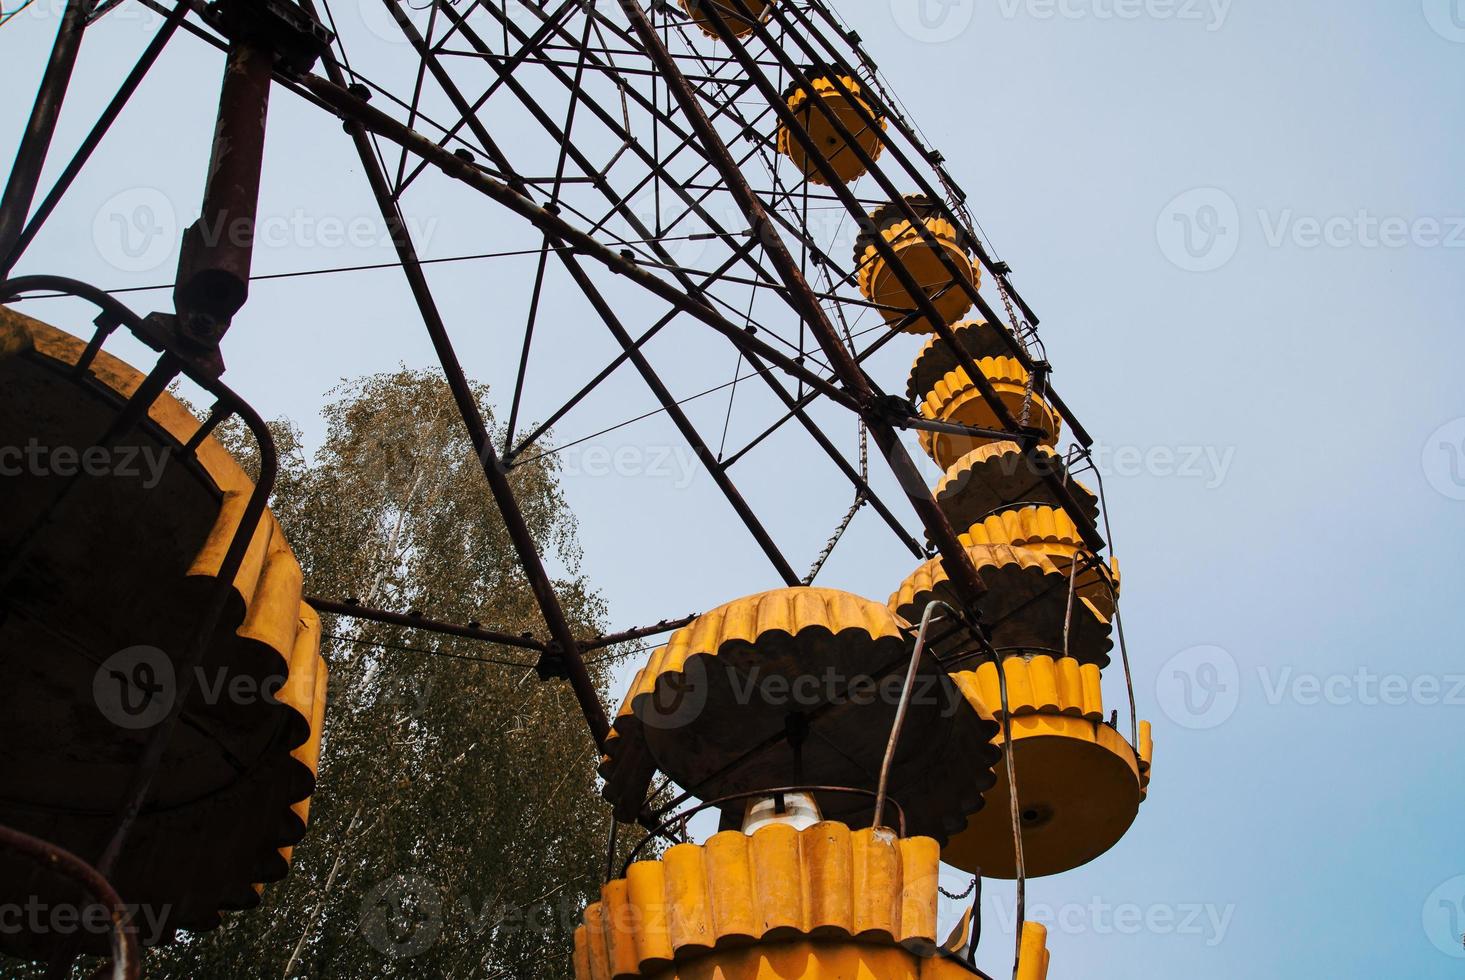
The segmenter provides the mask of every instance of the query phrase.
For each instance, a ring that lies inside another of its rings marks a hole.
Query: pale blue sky
[[[930,0],[850,0],[839,5],[971,200],[973,210],[1040,316],[1057,383],[1101,445],[1141,716],[1155,721],[1155,783],[1137,824],[1118,848],[1078,872],[1029,884],[1030,907],[1052,913],[1053,977],[1457,977],[1465,967],[1465,845],[1463,840],[1465,668],[1459,629],[1465,481],[1465,398],[1458,375],[1465,358],[1465,4],[1458,0],[1216,0]],[[587,444],[626,453],[627,473],[604,475],[594,454],[571,456],[568,482],[591,574],[621,626],[699,609],[777,584],[703,474],[681,472],[670,425],[657,418]],[[193,218],[216,91],[217,54],[181,37],[17,272],[62,272],[112,287],[166,282],[177,258],[162,245],[129,256],[110,221],[148,205],[163,225]],[[258,284],[225,344],[230,382],[268,416],[290,415],[318,440],[317,409],[335,378],[433,361],[400,276],[388,271]],[[385,260],[370,198],[340,126],[282,91],[273,104],[262,213],[300,221],[256,257],[257,273]],[[507,391],[530,265],[511,262],[432,271],[469,373]],[[809,562],[848,503],[848,489],[791,436],[750,459],[742,479],[800,565]],[[88,39],[58,145],[74,145],[148,35],[124,5]],[[14,146],[54,25],[30,12],[0,30],[0,146]],[[514,220],[484,204],[471,213],[435,207],[434,190],[413,202],[431,256],[534,243]],[[912,564],[866,512],[829,565],[824,580],[883,600]],[[734,354],[687,329],[651,350],[680,395],[728,376]],[[651,399],[629,375],[561,436],[575,437],[649,409]],[[606,348],[564,344],[564,378],[544,367],[529,415],[543,414]],[[1002,889],[992,888],[984,963],[996,974],[1004,952]],[[897,390],[913,348],[903,346],[871,368]],[[727,403],[721,394],[694,404],[693,417],[715,435]],[[25,308],[76,331],[75,307],[49,300]],[[553,297],[569,338],[592,332],[571,300]],[[358,218],[375,245],[321,241]],[[733,442],[760,420],[735,416]],[[688,567],[710,548],[723,562]]]

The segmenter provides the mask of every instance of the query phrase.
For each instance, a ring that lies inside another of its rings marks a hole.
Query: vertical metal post
[[[11,255],[26,220],[71,78],[93,0],[68,0],[48,62],[0,204],[0,261]],[[0,270],[0,278],[8,276],[8,264]]]
[[[274,64],[273,51],[250,40],[235,39],[230,44],[220,97],[216,127],[200,217],[184,233],[174,297],[183,337],[205,349],[215,346],[247,298],[255,230],[268,107]]]
[[[945,604],[938,601],[931,601],[923,613],[915,639],[896,714],[888,740],[879,775],[872,825],[877,828],[883,827],[884,812],[891,772],[900,736],[902,731],[921,658],[924,651],[930,623],[937,608]]]

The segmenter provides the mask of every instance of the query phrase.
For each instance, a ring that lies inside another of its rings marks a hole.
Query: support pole
[[[156,34],[53,186],[22,230],[17,231],[14,243],[7,248],[4,238],[0,238],[0,279],[5,279],[53,211],[113,124],[182,22],[190,8],[187,0],[179,0]]]
[[[274,64],[273,52],[249,39],[237,38],[230,44],[221,92],[211,158],[200,217],[184,233],[174,297],[183,337],[204,350],[215,348],[235,315],[247,299],[251,266],[268,107]]]
[[[25,224],[74,68],[85,27],[93,5],[93,0],[68,0],[48,62],[0,204],[0,260],[11,255]],[[0,279],[7,278],[8,267],[0,270]]]

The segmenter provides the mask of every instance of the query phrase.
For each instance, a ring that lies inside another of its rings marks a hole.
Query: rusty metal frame
[[[498,169],[510,175],[507,185],[447,151],[446,142],[434,143],[364,103],[333,59],[326,59],[327,80],[317,76],[283,79],[291,87],[346,119],[365,161],[378,166],[366,139],[367,131],[401,145],[403,152],[420,160],[416,171],[434,165],[520,213],[544,231],[547,239],[562,247],[554,248],[622,345],[623,352],[617,362],[632,361],[656,393],[664,408],[682,425],[685,434],[787,582],[794,583],[798,579],[777,553],[770,537],[741,499],[726,474],[726,466],[718,462],[676,409],[676,403],[638,350],[644,339],[632,341],[581,266],[576,252],[589,256],[614,272],[631,278],[673,306],[673,310],[689,314],[726,336],[754,365],[768,367],[758,371],[789,408],[788,417],[798,417],[818,443],[895,530],[902,527],[884,503],[854,471],[804,411],[811,400],[823,396],[856,411],[892,463],[930,537],[936,543],[955,585],[970,598],[981,594],[982,584],[936,504],[913,491],[920,482],[913,465],[895,438],[894,427],[952,430],[991,436],[998,434],[912,418],[907,413],[891,413],[891,408],[844,347],[819,305],[820,299],[808,285],[775,228],[789,223],[786,216],[765,211],[757,194],[744,180],[700,105],[707,93],[698,89],[658,37],[639,4],[620,2],[640,47],[673,93],[685,127],[675,127],[682,135],[675,153],[693,146],[707,161],[702,170],[713,169],[720,184],[736,197],[771,262],[777,267],[776,281],[782,286],[784,298],[798,310],[834,369],[835,385],[765,342],[741,330],[697,294],[698,285],[677,268],[647,228],[640,229],[659,259],[670,269],[680,289],[667,284],[640,263],[621,255],[570,225],[551,210],[540,207],[530,200],[526,184],[514,185],[513,171],[500,151],[496,153],[492,137],[473,114],[477,105],[469,104],[439,60],[445,40],[433,48],[415,32],[394,0],[383,0],[387,8],[393,12],[422,59],[423,65],[449,94],[461,116],[452,129],[468,127],[481,145],[488,148]],[[466,384],[455,383],[463,374],[421,271],[413,246],[407,240],[394,195],[401,188],[390,188],[383,173],[373,184],[405,270],[461,410],[480,450],[486,477],[508,525],[551,634],[542,663],[543,675],[569,674],[597,740],[605,733],[604,712],[586,677],[579,676],[579,654],[541,563],[526,533],[513,535],[515,503],[503,472],[505,467],[489,445],[479,412],[466,395]],[[756,88],[769,99],[771,109],[808,152],[816,166],[828,172],[828,161],[776,95],[764,72],[771,62],[787,72],[799,84],[808,87],[808,80],[771,36],[769,26],[758,24],[754,33],[769,47],[763,61],[752,56],[741,41],[731,38],[731,54],[721,57],[698,56],[705,61],[742,67],[746,74],[745,87]],[[544,22],[532,36],[524,34],[491,4],[476,0],[463,11],[445,8],[454,33],[466,39],[482,55],[486,51],[465,18],[480,7],[500,15],[506,32],[514,30],[524,46],[505,62],[510,65],[533,59],[532,46],[566,30],[563,15],[570,2],[551,15],[540,14]],[[842,65],[836,45],[818,31],[811,31],[813,22],[804,10],[780,11],[773,12],[778,24],[807,52],[813,50],[787,18],[799,17],[803,31],[817,37],[829,50],[828,64]],[[1032,433],[1021,431],[975,368],[968,364],[969,372],[1004,426],[1005,433],[1022,441],[1031,439]],[[853,213],[864,205],[837,179],[831,181],[829,193]],[[811,394],[794,398],[774,378],[773,368],[794,377]],[[500,70],[494,87],[508,86],[528,105],[532,102],[510,72]],[[729,240],[733,235],[718,225],[685,190],[680,190],[689,211],[698,213]],[[1005,280],[1006,268],[991,261],[975,237],[971,238],[980,262]],[[899,147],[891,146],[891,154],[919,181],[925,181]],[[635,147],[656,176],[658,161],[637,144]],[[604,109],[587,100],[586,104],[611,126],[616,122]],[[877,166],[870,168],[883,188],[891,191],[894,187]],[[991,313],[972,284],[962,283],[977,304]],[[629,89],[643,109],[656,110],[637,89]],[[895,256],[883,239],[875,245],[888,261]],[[912,278],[897,261],[891,266],[902,280]],[[914,553],[921,553],[920,544],[906,534],[905,541]],[[592,6],[583,11],[587,19],[605,17]],[[616,71],[618,67],[601,61],[595,65],[602,72]],[[626,214],[625,197],[615,199],[615,211]],[[1091,532],[1087,543],[1094,548],[1102,546],[1102,540]],[[577,150],[567,141],[564,157],[576,156]],[[812,9],[824,17],[832,16],[817,2]],[[912,282],[902,282],[914,295],[923,296]],[[958,361],[970,361],[969,354],[957,347]],[[715,5],[708,13],[715,23],[721,16]],[[553,123],[544,115],[539,120],[553,133]],[[891,195],[898,208],[907,209],[899,195]],[[588,172],[592,170],[587,161],[577,157],[577,163]],[[733,7],[747,11],[742,0],[731,0]],[[832,117],[820,99],[813,102]],[[840,119],[831,119],[837,130],[843,128]],[[935,320],[931,308],[919,311]],[[216,30],[220,29],[216,20],[205,19]],[[305,9],[314,11],[312,2],[304,0]],[[856,144],[851,146],[858,156],[863,152]],[[753,268],[767,278],[759,263]],[[737,258],[750,261],[745,250]],[[895,115],[898,129],[906,124]],[[184,0],[196,11],[193,0]],[[916,225],[928,236],[923,224]]]
[[[704,70],[685,70],[640,0],[615,0],[630,28],[613,27],[634,51],[587,48],[592,25],[611,23],[592,0],[567,0],[527,34],[490,0],[439,8],[452,27],[437,43],[418,34],[396,0],[383,0],[430,74],[460,115],[438,140],[416,130],[418,100],[391,99],[410,113],[407,124],[367,103],[368,88],[329,53],[321,59],[325,75],[273,72],[273,80],[345,121],[414,299],[548,632],[548,638],[518,636],[317,598],[309,600],[324,612],[538,651],[540,676],[567,678],[597,745],[606,739],[610,723],[583,653],[664,633],[688,622],[690,617],[588,639],[575,638],[507,475],[521,453],[544,428],[499,457],[399,209],[402,190],[429,167],[455,179],[531,223],[545,235],[541,264],[552,250],[622,349],[617,358],[554,416],[558,419],[621,364],[632,363],[786,583],[800,580],[726,471],[780,425],[795,418],[915,556],[926,552],[805,410],[820,398],[848,410],[868,428],[934,545],[962,602],[958,615],[1001,669],[975,611],[986,586],[896,433],[914,428],[1007,438],[1031,446],[1037,433],[1021,428],[882,235],[873,244],[919,307],[904,316],[931,319],[999,421],[1000,431],[923,420],[881,391],[860,364],[899,331],[899,322],[861,353],[847,344],[822,304],[833,297],[812,288],[805,262],[830,262],[778,205],[793,203],[792,187],[766,196],[748,181],[735,157],[715,122],[744,118],[735,110],[704,108],[731,79],[717,73],[727,67],[741,68],[740,91],[757,91],[829,184],[819,199],[835,201],[859,221],[869,204],[843,183],[769,77],[775,70],[814,95],[800,60],[862,78],[830,34],[832,29],[872,74],[870,58],[822,0],[773,5],[768,24],[751,17],[760,53],[725,29],[724,12],[751,13],[744,0],[721,0],[705,7],[728,47],[727,55],[698,55]],[[783,419],[727,461],[712,453],[641,350],[646,341],[676,316],[688,316],[726,338],[788,410]],[[0,211],[0,261],[13,264],[135,90],[139,80],[179,26],[221,48],[236,42],[198,0],[181,0],[29,224],[27,216],[74,57],[89,0],[68,0],[68,10]],[[570,128],[577,105],[625,137],[626,147],[649,170],[642,182],[669,188],[696,215],[733,254],[711,274],[683,268],[629,207],[636,190],[619,194],[573,143]],[[563,146],[554,182],[589,181],[611,202],[607,217],[588,230],[563,216],[559,207],[540,205],[478,116],[479,107],[499,88],[508,89]],[[1037,318],[961,216],[965,197],[902,116],[881,101],[878,82],[867,88],[870,108],[853,103],[867,129],[882,113],[911,148],[887,139],[886,150],[902,175],[950,212],[961,239],[1034,325]],[[801,320],[796,358],[718,309],[704,290],[742,263],[750,269],[752,287],[773,289]],[[576,83],[588,65],[601,72],[649,75],[670,94],[666,109],[632,85],[621,91],[676,138],[674,147],[646,149],[604,106],[580,97]],[[1092,440],[1048,383],[1046,372],[941,248],[934,252],[1075,433],[1085,456]],[[626,278],[671,307],[671,311],[638,339],[630,335],[586,265]],[[245,420],[271,463],[267,430],[243,401],[196,366],[197,351],[166,352],[150,380],[186,373]],[[876,164],[822,99],[810,99],[928,246],[937,240],[901,195],[890,173]],[[539,108],[514,72],[529,61],[547,68],[572,91],[571,115],[563,128]],[[33,277],[0,286],[0,298],[39,285],[87,298],[138,333],[140,320],[98,289],[50,277]],[[162,750],[150,744],[100,870],[110,867],[147,793]],[[443,62],[465,52],[495,70],[494,85],[471,102]],[[521,48],[495,56],[468,21],[479,8],[498,18]],[[714,190],[730,194],[752,234],[744,243],[703,206]],[[612,214],[628,220],[650,254],[645,258],[595,237]],[[699,155],[710,187],[674,181],[667,164],[682,153]],[[1060,482],[1053,489],[1095,553],[1106,543]],[[373,142],[394,143],[415,166],[393,185]],[[562,35],[583,46],[573,80],[547,49]],[[465,128],[491,160],[491,171],[448,145]],[[245,518],[251,529],[262,513],[271,480],[263,473]],[[805,364],[803,330],[808,330],[825,362],[818,371]],[[569,36],[565,14],[579,7],[586,20],[584,39]],[[648,58],[650,70],[615,65],[614,53]],[[804,264],[789,249],[780,231],[792,234],[804,247]],[[242,559],[243,524],[225,561]],[[454,34],[466,40],[470,52],[445,50]],[[566,160],[585,171],[585,179],[565,175]],[[942,194],[915,161],[938,173]],[[171,718],[156,739],[161,747],[177,718]],[[92,357],[106,335],[101,331],[87,348]],[[783,44],[788,38],[805,57],[796,59]],[[191,11],[214,33],[187,22]],[[303,10],[315,14],[314,0],[298,0]],[[247,255],[240,278],[247,288]]]
[[[108,973],[113,980],[141,980],[141,957],[134,933],[128,922],[126,907],[104,875],[81,858],[60,846],[0,825],[0,850],[9,851],[50,872],[66,878],[80,886],[109,912],[111,960],[93,975],[98,978]]]

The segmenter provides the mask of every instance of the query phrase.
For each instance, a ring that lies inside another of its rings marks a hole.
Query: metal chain
[[[859,422],[859,471],[862,485],[857,491],[853,503],[800,584],[807,586],[811,585],[851,524],[854,517],[867,500],[864,487],[868,485],[868,433],[863,417]],[[849,325],[840,306],[835,308],[841,322],[846,342],[853,353],[855,346]]]
[[[1030,323],[1018,316],[1003,277],[999,275],[994,275],[999,293],[1006,315],[1007,323],[1024,353],[1031,360],[1030,340],[1034,332]],[[961,220],[967,233],[976,241],[974,220],[965,204],[954,202],[954,196],[942,170],[937,168],[938,178],[947,194],[953,211]],[[1020,425],[1025,428],[1029,425],[1035,385],[1034,373],[1029,371],[1025,384],[1023,405],[1019,418]]]
[[[1013,332],[1024,352],[1030,355],[1028,337],[1031,327],[1026,320],[1019,320],[1002,276],[994,276],[1005,311]],[[1034,396],[1035,372],[1029,371],[1026,378],[1023,404],[1019,419],[1019,423],[1023,428],[1027,428],[1030,420],[1032,404]]]
[[[865,493],[862,487],[857,491],[855,499],[848,511],[801,583],[804,587],[811,585],[852,522],[853,518],[866,501]],[[867,432],[864,422],[860,421],[860,473],[862,481],[868,482],[868,465]]]
[[[956,901],[964,900],[972,894],[976,886],[978,878],[973,877],[967,888],[961,894],[956,894],[948,891],[943,887],[938,884],[938,890],[940,894],[948,899]]]

